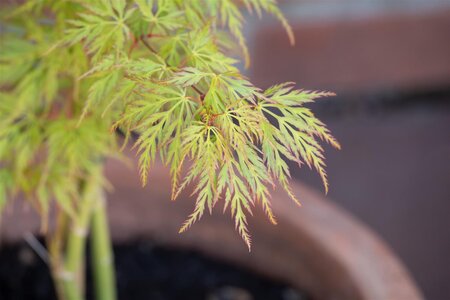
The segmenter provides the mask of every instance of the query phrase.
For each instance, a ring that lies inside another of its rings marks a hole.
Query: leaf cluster
[[[317,169],[327,191],[328,187],[321,139],[339,149],[338,144],[326,127],[305,105],[318,98],[333,95],[329,93],[298,90],[290,83],[277,85],[262,91],[242,75],[236,66],[240,54],[249,63],[249,53],[243,33],[244,17],[240,4],[246,9],[259,15],[265,12],[274,15],[286,29],[290,42],[294,41],[292,31],[274,0],[190,0],[74,0],[68,1],[32,0],[15,9],[5,17],[5,31],[1,37],[0,64],[2,92],[0,106],[0,207],[7,197],[16,191],[26,192],[42,212],[47,211],[49,199],[54,198],[58,204],[69,213],[76,208],[81,182],[100,170],[106,157],[118,154],[116,130],[125,133],[125,146],[135,136],[134,147],[139,157],[139,168],[143,185],[147,182],[152,163],[159,157],[171,170],[173,200],[187,187],[193,186],[196,207],[179,231],[184,231],[222,200],[225,209],[229,208],[237,229],[249,248],[251,244],[247,218],[256,204],[261,205],[272,223],[277,223],[271,207],[270,188],[280,184],[295,202],[300,203],[290,189],[288,160]]]

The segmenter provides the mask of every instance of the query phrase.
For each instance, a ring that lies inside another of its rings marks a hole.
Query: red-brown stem
[[[144,36],[141,36],[140,40],[141,40],[145,47],[150,50],[153,54],[157,54],[156,50],[152,48],[150,44],[145,40]],[[190,86],[200,95],[201,102],[202,100],[202,103],[205,96],[205,94],[199,89],[194,85]],[[155,36],[156,35],[148,34],[151,36]],[[166,60],[166,64],[169,66],[170,66],[167,62]]]
[[[142,35],[141,40],[142,42],[147,49],[149,49],[152,53],[157,54],[156,50],[153,49],[149,43],[145,40],[143,36]]]

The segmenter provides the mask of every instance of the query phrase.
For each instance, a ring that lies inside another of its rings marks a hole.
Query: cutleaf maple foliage
[[[136,138],[132,145],[138,156],[142,183],[146,185],[152,164],[158,157],[170,168],[173,188],[172,199],[176,198],[184,188],[192,186],[195,197],[195,208],[179,231],[185,231],[206,212],[210,212],[220,203],[230,211],[238,231],[250,248],[251,242],[247,222],[253,206],[261,205],[272,223],[277,223],[271,207],[270,190],[277,184],[281,185],[296,203],[300,203],[289,187],[290,176],[287,159],[317,169],[327,191],[328,187],[321,139],[339,149],[338,144],[326,127],[304,104],[333,94],[296,89],[292,83],[276,85],[266,90],[256,87],[235,67],[240,54],[249,63],[249,53],[243,33],[244,17],[241,7],[257,14],[269,13],[279,19],[286,30],[290,41],[294,41],[292,31],[274,0],[135,0],[77,0],[69,1],[31,0],[4,13],[0,55],[1,86],[0,121],[0,209],[15,192],[24,192],[39,211],[46,215],[51,198],[69,215],[76,217],[84,191],[79,185],[94,177],[101,186],[105,185],[101,170],[105,158],[119,155],[117,130],[125,134],[125,144]]]

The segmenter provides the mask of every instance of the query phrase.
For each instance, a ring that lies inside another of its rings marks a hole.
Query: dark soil
[[[191,251],[161,247],[149,242],[136,242],[128,245],[119,245],[114,247],[119,295],[119,299],[124,300],[174,299],[193,300],[254,300],[258,299],[265,300],[277,299],[286,300],[307,300],[311,299],[304,293],[279,282],[274,281],[235,266],[211,259]],[[49,300],[56,299],[52,281],[46,264],[27,244],[0,247],[0,300]],[[88,283],[87,299],[93,299],[89,276]]]

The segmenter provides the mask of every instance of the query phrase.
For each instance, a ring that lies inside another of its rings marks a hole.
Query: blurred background
[[[328,198],[347,209],[372,228],[385,239],[408,267],[427,299],[450,299],[450,62],[450,0],[321,0],[299,1],[279,1],[295,31],[297,46],[291,47],[283,30],[274,20],[253,18],[247,34],[251,46],[252,66],[247,73],[255,84],[264,87],[283,81],[294,81],[303,89],[335,91],[339,96],[319,101],[314,106],[314,111],[331,129],[342,145],[342,151],[327,150],[328,171],[331,187]],[[295,177],[321,190],[320,179],[312,172],[293,168]]]

